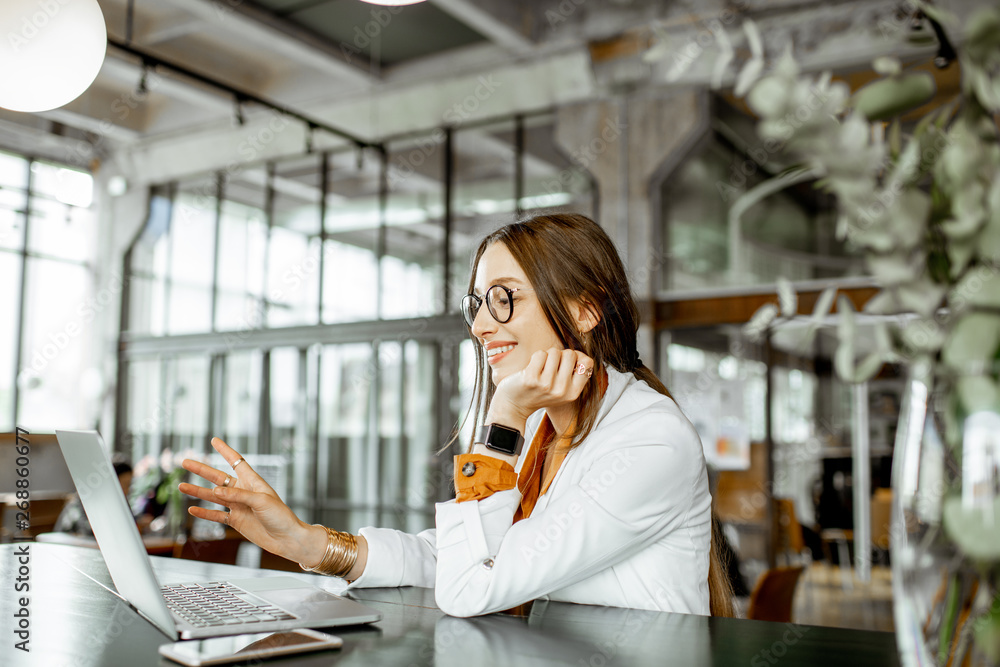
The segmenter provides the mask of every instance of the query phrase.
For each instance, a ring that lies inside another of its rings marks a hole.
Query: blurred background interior
[[[924,26],[908,2],[706,2],[693,6],[649,0],[584,1],[436,0],[391,10],[354,0],[100,0],[109,35],[107,56],[94,86],[62,109],[33,114],[0,111],[0,305],[0,433],[22,428],[34,434],[33,489],[54,504],[36,509],[37,532],[50,532],[72,486],[47,434],[58,428],[95,428],[134,469],[131,497],[150,517],[168,514],[176,499],[158,491],[183,455],[207,455],[213,434],[248,456],[303,519],[349,530],[372,524],[417,531],[433,525],[433,503],[449,498],[453,447],[443,451],[469,402],[475,357],[456,305],[467,289],[470,253],[481,236],[502,223],[541,211],[578,211],[598,219],[618,243],[642,309],[641,356],[666,382],[701,434],[715,490],[716,509],[745,583],[743,613],[807,623],[892,630],[888,565],[889,474],[903,382],[901,371],[888,367],[863,388],[843,384],[832,371],[833,333],[825,332],[807,349],[796,348],[794,326],[754,343],[740,329],[761,304],[774,300],[776,277],[794,280],[803,313],[829,284],[860,306],[876,292],[856,250],[835,239],[831,201],[807,183],[754,207],[738,227],[728,224],[728,208],[740,193],[788,166],[754,135],[754,119],[727,81],[711,87],[719,29],[738,31],[743,17],[759,23],[769,58],[790,47],[810,71],[830,70],[854,90],[875,77],[870,60],[886,53],[934,74],[939,92],[926,109],[948,102],[959,90],[958,66],[936,69]],[[224,536],[208,525],[155,526],[167,539],[157,552],[257,564],[262,557],[231,539],[223,550],[197,545]],[[765,585],[784,591],[787,609],[756,610],[749,592]],[[657,42],[671,45],[672,56],[650,63],[642,55]]]

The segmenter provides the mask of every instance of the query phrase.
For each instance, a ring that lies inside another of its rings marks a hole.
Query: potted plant
[[[791,184],[813,181],[836,200],[838,236],[861,252],[881,291],[863,307],[872,326],[859,329],[851,302],[842,295],[837,302],[839,343],[833,366],[845,381],[866,382],[886,363],[904,363],[911,372],[894,450],[892,553],[896,634],[904,664],[966,665],[1000,664],[1000,272],[1000,8],[986,7],[973,12],[964,26],[942,11],[920,4],[918,19],[932,26],[941,46],[938,65],[961,66],[961,94],[953,103],[933,110],[909,128],[898,119],[903,112],[919,107],[935,94],[930,73],[906,70],[898,60],[880,57],[873,65],[882,78],[853,93],[828,75],[804,76],[790,51],[764,72],[760,35],[754,26],[744,26],[752,55],[736,79],[738,89],[759,119],[757,133],[797,161],[798,165],[747,192],[731,209],[731,222],[738,225],[743,212],[764,198]],[[762,307],[747,326],[750,333],[767,331],[777,318],[795,316],[795,294],[788,282],[780,282],[779,304]],[[818,299],[814,329],[834,305],[833,287]]]

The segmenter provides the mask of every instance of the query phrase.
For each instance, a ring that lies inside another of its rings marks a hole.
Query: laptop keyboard
[[[268,621],[293,619],[298,617],[267,603],[262,604],[253,602],[253,597],[241,589],[224,582],[210,582],[197,584],[179,584],[160,587],[169,610],[186,622],[196,627],[261,623]]]

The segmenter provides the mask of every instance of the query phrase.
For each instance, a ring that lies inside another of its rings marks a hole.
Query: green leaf
[[[936,91],[936,86],[933,76],[928,72],[914,72],[896,77],[874,81],[858,90],[853,97],[853,106],[869,120],[887,120],[926,103],[933,97]]]
[[[942,346],[946,338],[946,333],[934,318],[915,318],[899,328],[900,340],[909,352],[936,353]]]
[[[779,314],[778,306],[773,303],[766,303],[760,307],[743,327],[744,334],[753,341],[759,341]]]
[[[942,222],[941,228],[951,239],[964,239],[970,237],[978,231],[986,220],[985,201],[985,192],[982,184],[977,181],[972,181],[959,189],[953,194],[952,205],[954,217]]]
[[[890,126],[888,136],[888,143],[891,155],[895,157],[899,155],[901,150],[902,145],[901,124],[899,119],[895,119]]]
[[[896,289],[897,298],[902,306],[909,311],[915,312],[925,317],[930,317],[934,315],[940,306],[947,290],[947,286],[933,282],[930,278],[925,275],[916,281],[899,285]]]
[[[942,360],[949,368],[963,373],[993,358],[1000,346],[1000,316],[986,313],[970,312],[959,317],[942,351]]]
[[[901,153],[895,163],[883,190],[889,192],[900,192],[904,187],[912,184],[918,179],[920,163],[920,142],[915,139],[911,139]],[[897,120],[893,125],[898,131],[899,125]]]
[[[839,316],[838,323],[838,339],[842,342],[849,342],[853,345],[857,331],[856,326],[855,310],[851,301],[844,295],[840,295],[837,299],[838,310],[837,311]]]
[[[950,265],[950,278],[954,279],[961,275],[971,261],[976,251],[976,247],[975,240],[971,238],[964,238],[962,239],[953,239],[949,244],[947,249]]]
[[[901,74],[902,68],[900,61],[896,58],[887,56],[882,56],[875,59],[872,64],[872,69],[876,72],[884,76],[895,76]]]
[[[787,104],[788,92],[790,87],[787,81],[776,76],[768,76],[758,81],[750,90],[746,97],[746,101],[751,110],[759,116],[766,119],[783,116]]]
[[[965,507],[961,498],[952,496],[944,499],[943,512],[944,527],[947,534],[967,556],[978,561],[995,561],[1000,559],[1000,498],[991,499],[989,507]]]
[[[837,293],[837,289],[834,285],[826,288],[818,297],[812,313],[812,318],[814,322],[822,322],[829,313]]]
[[[909,249],[915,247],[925,238],[931,205],[931,197],[919,189],[906,189],[898,196],[895,206],[890,206],[887,212],[887,221],[889,230],[899,247]]]
[[[979,411],[996,409],[998,393],[996,384],[989,376],[985,375],[963,375],[956,380],[956,392],[962,407],[968,415]]]
[[[919,277],[924,268],[920,262],[914,262],[908,253],[894,252],[886,254],[869,253],[866,257],[867,265],[880,285],[887,286],[893,286],[914,280]]]
[[[895,295],[892,290],[883,289],[866,302],[863,308],[864,312],[876,315],[897,314],[903,310]]]
[[[1000,310],[1000,278],[997,267],[981,265],[966,273],[949,294],[949,306],[957,311],[972,307]]]
[[[794,288],[789,280],[783,277],[779,277],[776,282],[777,293],[778,295],[781,314],[786,317],[794,317],[797,313],[797,295]]]
[[[1000,595],[994,594],[994,599],[985,614],[974,621],[973,629],[976,645],[992,664],[1000,664]]]

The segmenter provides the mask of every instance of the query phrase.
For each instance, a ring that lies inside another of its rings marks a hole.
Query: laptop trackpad
[[[338,597],[331,593],[317,589],[301,589],[289,590],[276,590],[255,592],[254,594],[270,603],[297,615],[305,613],[312,615],[319,615],[352,613],[358,615],[368,615],[372,612],[357,602]]]

